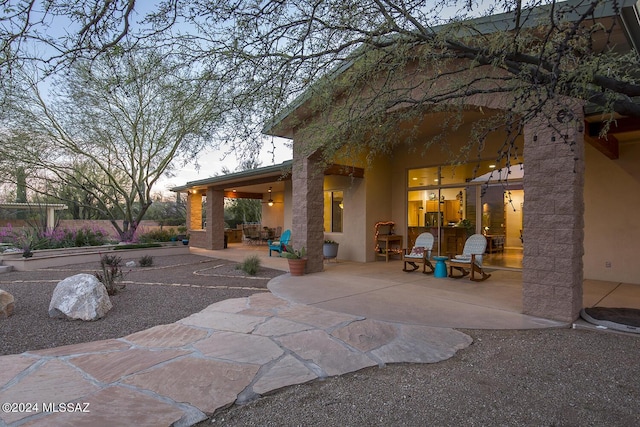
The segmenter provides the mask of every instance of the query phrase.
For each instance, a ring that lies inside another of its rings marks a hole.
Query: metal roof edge
[[[222,183],[244,178],[257,177],[264,175],[270,175],[276,172],[280,172],[291,167],[293,163],[293,160],[288,160],[278,164],[236,172],[229,174],[211,177],[199,180],[192,181],[188,181],[185,185],[171,188],[170,191],[175,192],[182,192],[186,191],[190,188],[200,186]]]

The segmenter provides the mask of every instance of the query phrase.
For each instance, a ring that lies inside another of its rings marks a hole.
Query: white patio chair
[[[485,236],[481,234],[474,234],[466,240],[462,254],[450,256],[449,267],[449,276],[455,278],[460,278],[469,274],[469,269],[471,273],[470,280],[475,281],[483,281],[490,277],[491,275],[484,272],[482,265],[482,258],[487,246],[487,241]],[[461,272],[463,274],[455,277],[453,274],[453,270],[454,268]],[[478,273],[482,276],[479,278],[475,278],[475,273]]]
[[[424,232],[417,237],[413,247],[410,252],[405,248],[403,256],[404,266],[403,271],[410,272],[417,270],[419,268],[416,263],[423,263],[423,274],[430,274],[434,272],[434,267],[430,261],[432,248],[434,243],[434,236],[428,232]],[[412,265],[412,269],[407,269],[407,264]],[[432,271],[425,271],[428,266]]]

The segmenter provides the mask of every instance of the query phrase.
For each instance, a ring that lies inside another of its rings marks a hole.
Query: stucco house
[[[299,98],[265,132],[293,140],[293,160],[282,164],[187,183],[173,191],[188,193],[188,221],[192,246],[222,250],[224,243],[223,205],[225,196],[258,198],[264,201],[262,225],[292,230],[294,247],[306,246],[308,253],[307,273],[323,271],[322,243],[327,237],[340,243],[339,258],[359,262],[384,262],[375,224],[392,221],[398,247],[409,247],[420,232],[429,231],[437,237],[437,250],[444,254],[460,250],[469,231],[487,234],[489,251],[486,262],[496,268],[514,268],[522,270],[524,314],[565,321],[576,320],[582,307],[582,278],[640,284],[640,264],[636,261],[640,248],[640,119],[619,117],[603,139],[599,137],[602,115],[579,103],[567,104],[573,107],[547,113],[558,121],[551,127],[543,119],[530,121],[513,144],[520,146],[520,157],[511,163],[509,179],[504,181],[504,165],[496,165],[495,154],[504,143],[504,136],[496,133],[488,137],[481,152],[467,153],[466,159],[451,166],[451,153],[462,153],[475,121],[488,118],[511,105],[504,95],[476,94],[466,98],[461,125],[441,143],[423,152],[414,149],[415,141],[394,146],[390,153],[372,158],[336,157],[335,162],[327,165],[314,150],[308,150],[309,129],[318,123],[309,106],[312,96]],[[627,1],[622,11],[603,9],[601,18],[622,21],[617,27],[620,49],[640,50],[640,26],[637,3]],[[424,111],[411,123],[412,141],[431,138],[448,115],[446,111]],[[206,222],[202,217],[203,197],[206,205]],[[567,113],[576,120],[562,120]]]

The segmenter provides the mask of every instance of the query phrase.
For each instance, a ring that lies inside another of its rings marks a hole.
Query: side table
[[[447,256],[433,256],[433,258],[436,262],[435,268],[434,271],[434,277],[441,278],[446,278],[447,276],[447,267],[445,261],[449,259],[448,258]]]

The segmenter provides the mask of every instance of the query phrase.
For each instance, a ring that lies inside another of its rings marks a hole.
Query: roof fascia
[[[185,192],[191,188],[205,186],[205,187],[222,185],[230,183],[238,184],[252,179],[264,177],[273,177],[278,175],[291,168],[293,163],[292,159],[276,165],[273,165],[260,168],[246,170],[225,175],[217,176],[195,181],[190,181],[185,185],[171,188],[170,191],[177,192]]]

